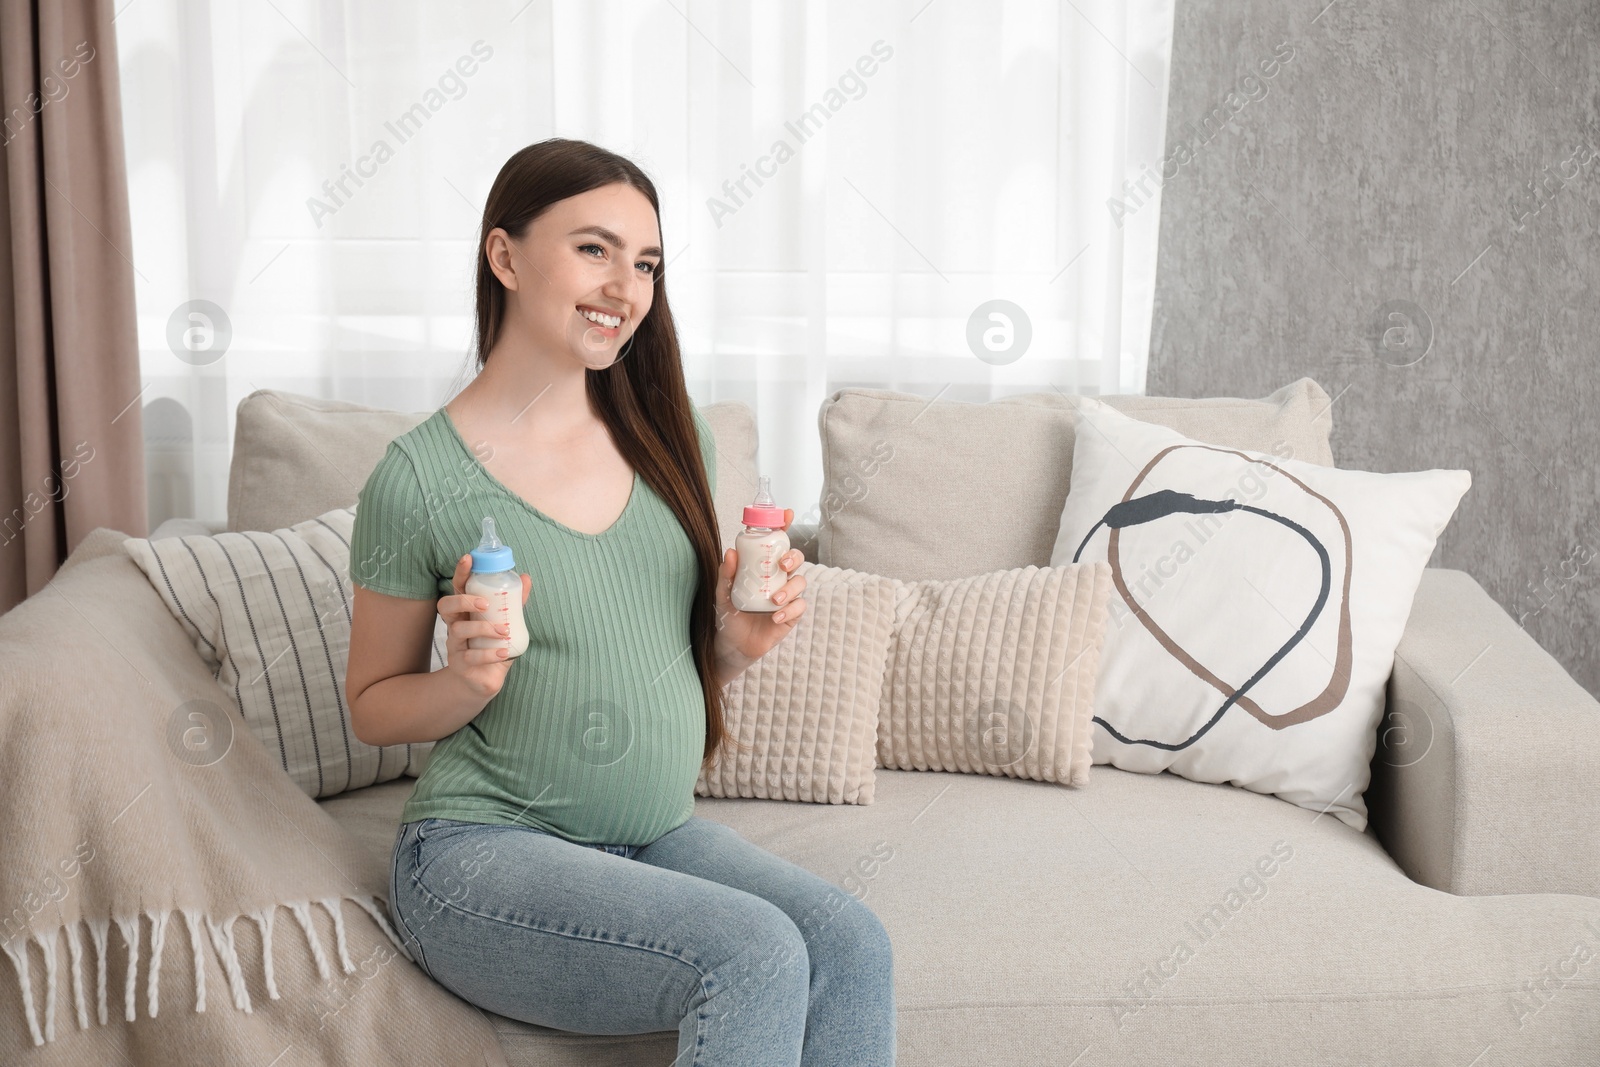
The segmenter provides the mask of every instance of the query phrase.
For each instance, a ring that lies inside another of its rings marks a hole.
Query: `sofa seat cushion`
[[[882,920],[894,942],[900,1067],[1016,1063],[1231,1064],[1473,1063],[1474,1058],[1526,1065],[1583,1063],[1600,1044],[1600,898],[1548,895],[1459,898],[1412,883],[1369,835],[1274,798],[1226,786],[1096,767],[1086,789],[992,776],[879,769],[871,806],[826,806],[743,799],[697,799],[696,814],[729,824],[755,843],[818,873],[862,898]],[[565,1034],[492,1015],[511,1064],[669,1064],[677,1047],[675,1033],[609,1037]],[[386,862],[410,780],[399,780],[320,802]]]

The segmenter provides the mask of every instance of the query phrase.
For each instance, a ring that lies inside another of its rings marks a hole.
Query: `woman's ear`
[[[518,267],[526,264],[518,262],[520,255],[506,230],[501,227],[494,227],[485,240],[485,252],[491,269],[497,278],[508,291],[518,291]]]

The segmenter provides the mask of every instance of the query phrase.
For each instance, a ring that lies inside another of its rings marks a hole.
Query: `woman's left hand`
[[[724,554],[718,580],[716,600],[720,622],[716,640],[719,657],[737,667],[747,666],[764,655],[792,630],[806,609],[806,602],[801,595],[806,585],[806,578],[792,574],[805,559],[798,549],[790,549],[779,557],[779,564],[788,578],[772,598],[779,606],[775,612],[740,611],[731,601],[732,582],[737,569],[737,552],[730,548]],[[786,509],[785,530],[792,519],[792,510]]]

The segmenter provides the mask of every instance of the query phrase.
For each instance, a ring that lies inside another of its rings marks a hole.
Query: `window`
[[[271,4],[143,0],[118,14],[145,403],[168,402],[158,425],[192,434],[192,516],[223,519],[234,406],[254,388],[275,388],[400,410],[433,411],[468,380],[475,232],[484,195],[507,156],[552,135],[587,139],[635,159],[656,181],[689,392],[699,403],[738,398],[755,409],[774,494],[801,515],[822,490],[816,409],[832,390],[858,384],[968,401],[1053,389],[1091,393],[1142,392],[1152,304],[1172,1],[989,4],[955,0],[866,5],[820,0],[773,6],[699,1],[389,3],[276,0]],[[168,437],[158,459],[168,486],[183,452]]]

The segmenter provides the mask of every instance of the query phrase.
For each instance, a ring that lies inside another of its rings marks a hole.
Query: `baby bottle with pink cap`
[[[734,546],[737,557],[737,567],[730,592],[732,603],[739,611],[774,612],[779,606],[770,599],[787,581],[779,561],[791,544],[783,528],[785,516],[784,509],[777,507],[769,491],[770,477],[761,475],[755,501],[743,509],[744,528],[735,538]]]

